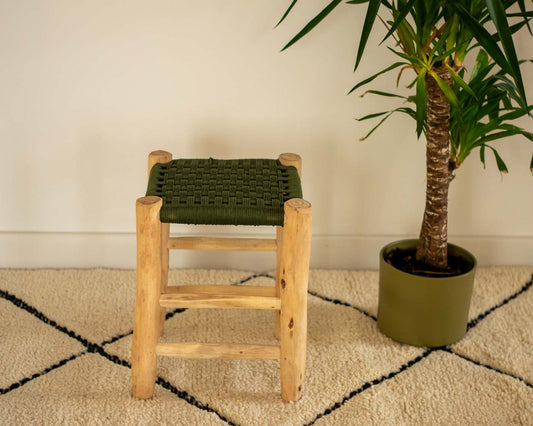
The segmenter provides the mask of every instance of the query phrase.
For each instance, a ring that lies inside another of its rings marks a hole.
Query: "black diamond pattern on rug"
[[[433,413],[447,414],[451,422],[476,421],[472,409],[461,411],[459,386],[469,391],[485,411],[491,386],[495,392],[508,388],[513,398],[501,398],[494,402],[493,420],[511,423],[529,423],[533,415],[533,358],[530,354],[533,314],[532,268],[519,268],[480,268],[475,286],[468,333],[461,341],[449,347],[433,349],[416,348],[396,343],[377,332],[377,273],[373,271],[312,271],[310,276],[308,365],[304,398],[297,404],[282,404],[279,394],[278,362],[180,360],[168,358],[159,358],[156,394],[152,401],[140,402],[131,398],[129,377],[135,277],[134,271],[92,270],[0,271],[0,312],[2,343],[0,363],[0,411],[6,413],[8,423],[23,420],[31,422],[31,410],[47,411],[32,400],[31,395],[65,406],[63,414],[51,413],[49,419],[66,422],[106,400],[104,412],[93,411],[94,421],[113,420],[111,412],[123,410],[120,418],[137,422],[152,420],[164,424],[182,424],[187,419],[193,424],[343,424],[363,424],[373,421],[408,423],[422,418],[421,405],[425,397],[439,388],[444,406],[433,407]],[[176,336],[188,336],[184,340],[249,342],[275,344],[272,313],[263,311],[180,310],[168,311],[164,338],[177,341]],[[263,285],[274,284],[272,275],[233,271],[207,271],[179,270],[170,272],[170,285],[201,283]],[[390,413],[382,412],[384,406],[392,407]],[[452,376],[437,374],[441,368]]]

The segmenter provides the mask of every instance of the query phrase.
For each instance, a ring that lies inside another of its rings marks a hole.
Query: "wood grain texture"
[[[276,279],[275,283],[276,291],[276,295],[280,297],[281,267],[283,234],[283,227],[276,227],[276,241],[277,245],[276,258]],[[302,178],[302,159],[298,154],[290,153],[284,153],[279,155],[278,159],[280,163],[286,166],[293,166],[297,169],[300,179]],[[281,311],[276,311],[274,314],[274,330],[275,336],[278,340],[281,338],[280,331]]]
[[[161,223],[161,271],[160,292],[161,294],[165,293],[168,283],[169,259],[169,254],[168,243],[170,228],[170,224],[166,223]],[[166,308],[160,306],[159,333],[159,337],[163,333],[166,315]]]
[[[311,227],[312,213],[311,204],[301,199],[291,199],[285,203],[285,215],[282,254],[280,287],[281,297],[281,318],[280,322],[281,350],[280,366],[282,397],[284,401],[298,401],[301,397],[305,371],[307,332],[307,296],[311,234]]]
[[[242,251],[276,251],[276,241],[273,239],[237,238],[196,237],[195,237],[175,237],[169,238],[168,245],[170,249],[208,250]]]
[[[150,172],[153,166],[157,163],[167,163],[171,161],[172,159],[172,154],[166,151],[160,150],[156,150],[158,151],[153,151],[149,154],[148,159],[148,177],[150,174]]]
[[[212,359],[247,359],[252,360],[269,359],[276,360],[280,358],[280,346],[261,345],[229,344],[185,342],[183,343],[159,343],[156,350],[157,355],[187,358]]]
[[[167,293],[160,296],[159,302],[161,306],[169,308],[217,308],[234,309],[238,308],[247,309],[280,309],[280,298],[276,297],[274,287],[234,286],[212,285],[196,285],[192,286],[172,286],[167,288]]]
[[[276,227],[276,241],[277,245],[276,258],[276,264],[275,287],[275,296],[280,297],[281,292],[280,288],[281,276],[281,268],[283,233],[283,227]],[[280,328],[281,314],[281,310],[274,311],[274,333],[276,338],[280,341]]]
[[[159,213],[162,201],[159,197],[144,197],[138,199],[136,203],[137,227],[137,284],[132,347],[132,393],[134,397],[141,399],[152,398],[156,375],[156,355],[155,350],[160,330],[160,310],[159,301],[162,269],[161,260],[161,223],[159,219]]]
[[[161,275],[160,289],[161,293],[164,293],[168,282],[169,258],[168,242],[170,230],[170,224],[166,223],[161,223],[161,266],[162,270]],[[159,150],[151,152],[148,157],[148,177],[150,176],[150,172],[154,164],[159,163],[169,163],[172,159],[172,154],[166,151]],[[160,336],[163,332],[166,314],[166,309],[162,307],[160,308],[159,331]]]
[[[292,153],[284,153],[279,155],[278,159],[279,159],[280,163],[286,166],[293,166],[296,168],[301,180],[302,174],[302,162],[301,158],[298,154]]]
[[[166,293],[168,294],[185,293],[194,292],[198,294],[209,294],[232,295],[254,296],[275,297],[275,288],[272,286],[260,286],[238,285],[226,285],[201,284],[197,285],[169,286],[168,285]]]

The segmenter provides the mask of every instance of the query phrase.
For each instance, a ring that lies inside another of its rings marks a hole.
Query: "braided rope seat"
[[[292,198],[302,198],[301,182],[295,167],[282,165],[279,160],[267,159],[249,159],[223,160],[208,158],[210,159],[176,159],[164,164],[158,163],[151,169],[146,196],[160,196],[163,201],[160,213],[160,221],[168,223],[225,225],[263,225],[282,226],[284,221],[284,202]]]

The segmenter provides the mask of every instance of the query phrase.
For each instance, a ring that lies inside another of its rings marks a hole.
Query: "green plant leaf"
[[[456,12],[460,15],[464,23],[470,30],[476,39],[494,61],[504,70],[513,76],[513,71],[505,56],[490,34],[481,24],[481,23],[471,16],[469,12],[456,0],[449,0],[447,3],[454,8]]]
[[[476,99],[478,99],[477,96],[464,80],[455,72],[455,70],[446,64],[445,65],[446,67],[450,73],[451,76],[455,83],[465,90],[472,96]]]
[[[372,114],[355,120],[359,121],[363,121],[363,120],[380,116],[387,114],[384,118],[380,120],[376,126],[374,126],[370,132],[360,139],[362,141],[366,139],[386,121],[390,116],[396,112],[398,112],[406,114],[415,119],[415,112],[410,108],[400,107],[393,110],[377,113]]]
[[[446,37],[446,49],[449,50],[456,46],[457,46],[457,36],[460,35],[460,21],[459,17],[456,13],[452,13],[452,18],[447,20],[450,30],[448,37]]]
[[[447,42],[450,37],[451,26],[446,25],[444,32],[435,40],[437,41],[433,40],[433,44],[431,47],[431,53],[430,51],[428,62],[433,64],[438,61],[441,61],[445,58],[450,55],[458,49],[458,45],[453,46],[447,51]]]
[[[446,58],[458,50],[458,46],[455,46],[455,47],[447,51],[446,51],[439,55],[435,57],[433,57],[433,52],[429,59],[430,62],[434,64],[434,63],[443,61]],[[434,49],[438,49],[439,46],[435,46]]]
[[[482,69],[486,69],[489,63],[487,53],[482,49],[480,49],[470,76],[470,82],[471,82],[475,79]]]
[[[521,98],[522,99],[521,103],[523,107],[527,107],[527,103],[525,91],[520,70],[517,56],[512,36],[504,9],[501,0],[486,0],[487,7],[501,39],[501,42],[511,69],[511,74],[514,78]]]
[[[505,129],[507,131],[512,132],[512,135],[521,135],[527,138],[528,140],[533,141],[533,134],[515,125],[505,123],[500,126],[501,129]]]
[[[406,88],[411,89],[415,86],[417,80],[416,76],[406,87]]]
[[[294,37],[285,45],[281,51],[284,51],[295,43],[308,33],[315,27],[336,7],[343,1],[341,0],[333,0],[314,18]]]
[[[274,28],[276,28],[283,22],[290,12],[294,6],[297,2],[299,0],[293,0],[292,2],[282,17],[279,21]]]
[[[396,109],[395,108],[394,112],[400,112],[410,116],[411,118],[416,119],[416,110],[415,112],[412,108],[406,107],[401,107]],[[424,122],[424,128],[426,127]]]
[[[401,52],[395,50],[389,47],[387,47],[388,49],[400,57],[409,61],[410,63],[415,64],[420,67],[426,67],[426,65],[417,57],[410,55],[405,54]]]
[[[366,135],[359,140],[363,141],[365,140],[376,130],[391,116],[394,111],[390,112],[385,117],[381,119],[379,123],[371,129],[371,131],[366,134]]]
[[[524,0],[518,0],[519,7],[522,15],[527,15],[528,12],[527,12]],[[530,35],[533,35],[531,28],[529,24],[529,21],[526,16],[524,16],[524,20],[526,24],[529,31]]]
[[[486,136],[477,141],[476,144],[484,144],[484,143],[493,141],[501,139],[507,137],[513,136],[517,134],[518,133],[510,130],[506,130],[506,131],[497,132]]]
[[[380,43],[380,45],[393,34],[396,30],[402,23],[406,17],[408,13],[412,10],[412,7],[416,0],[409,0],[407,4],[405,4],[400,10],[399,8],[399,12],[398,16],[395,16],[394,21],[391,27],[386,35]]]
[[[397,62],[384,69],[362,81],[356,84],[348,93],[349,94],[361,87],[369,83],[379,76],[394,69],[407,64],[404,62]]]
[[[510,17],[525,17],[523,18],[529,17],[533,17],[533,11],[523,11],[525,12],[515,13],[509,13],[505,16]]]
[[[378,13],[379,8],[381,4],[381,0],[369,0],[369,2],[361,36],[358,48],[356,61],[354,71],[356,70],[360,62],[365,48],[370,34],[374,23]]]
[[[494,154],[498,169],[502,174],[504,174],[508,173],[508,169],[505,163],[501,157],[498,153],[497,150],[489,145],[483,145],[491,149],[493,153]]]
[[[396,31],[396,35],[400,42],[399,44],[404,52],[409,55],[416,55],[416,38],[415,31],[407,20],[408,19],[404,19],[400,24]]]
[[[485,145],[481,145],[480,148],[480,159],[483,165],[484,169],[486,169],[485,156]]]
[[[516,93],[516,88],[514,84],[511,80],[506,78],[502,76],[498,76],[500,77],[496,79],[495,78],[494,87],[500,90],[505,93],[507,98],[514,101],[520,105],[521,104],[521,100],[517,92]]]
[[[404,99],[408,99],[404,96],[388,92],[373,90],[368,90],[361,95],[361,97],[365,96],[367,94],[373,94],[386,97],[392,97]]]
[[[417,42],[420,47],[426,44],[425,42],[427,38],[425,37],[424,28],[424,22],[426,19],[427,12],[426,14],[425,1],[423,0],[416,0],[415,12],[417,12],[413,15],[415,22],[416,26],[416,30]]]
[[[376,117],[381,116],[390,112],[391,111],[383,111],[385,112],[373,113],[360,118],[356,118],[357,121],[363,121],[369,119],[375,118]]]
[[[517,109],[513,111],[500,116],[500,120],[503,121],[507,121],[516,119],[521,117],[525,115],[525,113],[523,109]],[[533,105],[531,105],[527,107],[525,111],[530,113],[533,109]]]
[[[491,62],[488,66],[479,69],[479,70],[474,78],[470,78],[469,84],[472,86],[484,82],[484,84],[488,82],[484,80],[491,71],[496,65],[496,63],[495,62]],[[493,84],[493,82],[490,83]]]
[[[429,74],[433,77],[444,94],[448,100],[453,106],[459,110],[461,109],[459,102],[455,93],[452,88],[433,71],[429,70]]]
[[[513,34],[520,30],[522,28],[527,24],[529,23],[529,20],[525,21],[521,21],[518,23],[511,25],[510,28],[511,33]],[[496,33],[492,35],[492,36],[495,41],[498,42],[500,41],[500,35],[497,33]]]

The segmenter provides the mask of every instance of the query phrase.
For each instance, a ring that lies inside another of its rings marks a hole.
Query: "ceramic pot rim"
[[[477,261],[474,255],[465,249],[457,245],[448,242],[448,249],[452,251],[457,255],[459,255],[467,259],[471,266],[469,270],[459,275],[439,277],[427,277],[409,273],[398,269],[385,261],[385,254],[390,252],[391,250],[400,246],[414,248],[418,244],[418,239],[402,239],[390,243],[384,246],[380,251],[380,261],[381,267],[390,268],[400,273],[402,273],[411,277],[426,280],[438,280],[449,279],[447,280],[459,279],[475,272],[477,265]]]

